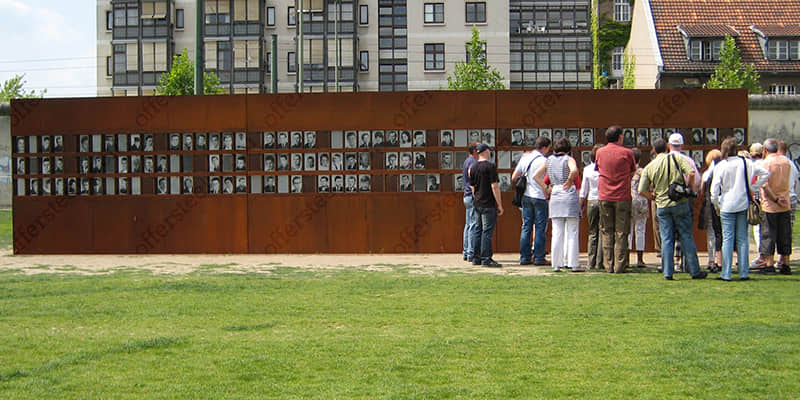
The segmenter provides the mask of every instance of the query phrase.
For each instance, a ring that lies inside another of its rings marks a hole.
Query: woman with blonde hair
[[[698,222],[700,228],[706,230],[708,253],[708,268],[709,272],[717,273],[721,271],[722,257],[722,230],[719,212],[711,201],[710,188],[715,166],[722,160],[722,154],[720,150],[714,149],[707,153],[705,159],[705,163],[708,167],[702,175],[701,188],[700,192],[702,201],[702,206]]]

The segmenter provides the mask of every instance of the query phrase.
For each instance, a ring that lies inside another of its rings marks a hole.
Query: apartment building
[[[495,0],[491,1],[449,0],[204,0],[201,28],[196,26],[196,0],[97,0],[98,96],[152,95],[160,75],[169,70],[174,55],[186,48],[193,59],[197,29],[201,30],[205,71],[217,73],[227,93],[269,93],[275,77],[278,92],[390,91],[438,89],[447,87],[447,78],[457,63],[466,59],[466,44],[470,39],[473,25],[479,29],[489,64],[499,70],[509,88],[591,88],[591,39],[589,29],[589,0]]]

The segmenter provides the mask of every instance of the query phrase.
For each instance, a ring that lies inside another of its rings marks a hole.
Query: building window
[[[359,24],[362,25],[368,25],[369,21],[369,16],[368,5],[360,5],[359,8]]]
[[[630,21],[630,4],[629,0],[615,0],[614,7],[614,17],[615,21],[620,22],[626,22]]]
[[[113,73],[118,74],[123,74],[127,72],[127,56],[126,51],[127,47],[125,44],[113,45],[114,51],[114,58]]]
[[[184,29],[185,25],[185,14],[184,9],[176,9],[176,16],[175,25],[176,29]]]
[[[767,44],[767,58],[770,60],[800,60],[800,41],[796,40],[780,40],[770,39]]]
[[[484,60],[488,59],[487,58],[487,51],[486,42],[482,42],[481,45],[481,54]],[[469,43],[465,43],[466,51],[466,62],[470,62],[471,58],[471,56],[469,50]]]
[[[265,69],[266,73],[271,73],[272,61],[271,56],[272,58],[272,54],[271,52],[267,52],[266,54],[265,63],[266,64]]]
[[[437,43],[433,44],[424,44],[425,64],[425,70],[444,70],[444,43]]]
[[[612,76],[619,76],[623,75],[624,71],[624,52],[625,48],[622,46],[616,47],[612,50]]]
[[[403,91],[408,90],[408,66],[406,60],[381,60],[379,67],[379,91]]]
[[[368,71],[369,69],[369,52],[367,51],[360,51],[359,56],[359,70],[362,71]]]
[[[113,29],[114,21],[113,17],[113,13],[110,11],[106,11],[106,30],[110,31],[111,30]]]
[[[266,20],[266,25],[269,26],[275,26],[275,7],[267,7]]]
[[[297,16],[295,7],[291,6],[289,6],[287,12],[287,25],[291,26],[295,26],[296,24],[296,18]]]
[[[723,42],[722,40],[704,40],[694,39],[690,41],[690,59],[696,61],[718,61]]]
[[[772,84],[769,88],[769,95],[796,95],[797,93],[796,86],[791,85]]]
[[[139,11],[136,3],[120,3],[114,5],[114,27],[138,27],[139,19]]]
[[[424,23],[428,24],[431,23],[444,23],[444,3],[424,3]]]
[[[289,52],[287,55],[287,68],[288,72],[297,72],[297,64],[296,53],[294,52]]]
[[[107,57],[106,58],[106,75],[108,76],[112,76],[113,72],[113,65],[112,58],[113,57],[109,56]]]
[[[487,19],[486,18],[486,2],[465,2],[466,12],[466,19],[465,17],[467,23],[485,23]]]
[[[230,14],[226,13],[206,13],[205,16],[205,23],[209,25],[227,24],[230,23]]]

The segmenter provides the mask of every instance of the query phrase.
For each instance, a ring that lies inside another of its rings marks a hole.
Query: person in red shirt
[[[631,216],[631,180],[636,167],[633,151],[623,146],[623,137],[621,127],[615,125],[608,128],[605,133],[608,144],[597,150],[596,155],[596,168],[599,174],[598,189],[598,199],[600,203],[600,222],[601,240],[603,251],[603,263],[608,273],[624,273],[628,264],[628,236],[630,232]]]

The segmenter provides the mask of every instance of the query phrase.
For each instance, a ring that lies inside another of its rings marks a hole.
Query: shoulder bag
[[[530,162],[525,172],[518,177],[515,183],[515,191],[514,196],[512,200],[512,205],[518,207],[522,207],[522,199],[527,188],[527,174],[535,160],[543,156],[538,155]]]
[[[668,196],[671,200],[676,202],[689,197],[693,194],[693,191],[685,184],[685,180],[681,171],[678,165],[674,154],[670,154],[667,156],[671,159],[668,162],[668,177],[671,177],[671,166],[673,162],[678,170],[681,182],[674,181],[669,184],[668,191]]]
[[[746,161],[744,157],[739,157],[742,159],[744,166],[744,176],[748,199],[747,220],[749,225],[757,225],[761,224],[762,220],[762,212],[760,202],[754,201],[750,189],[750,181],[748,177]]]

